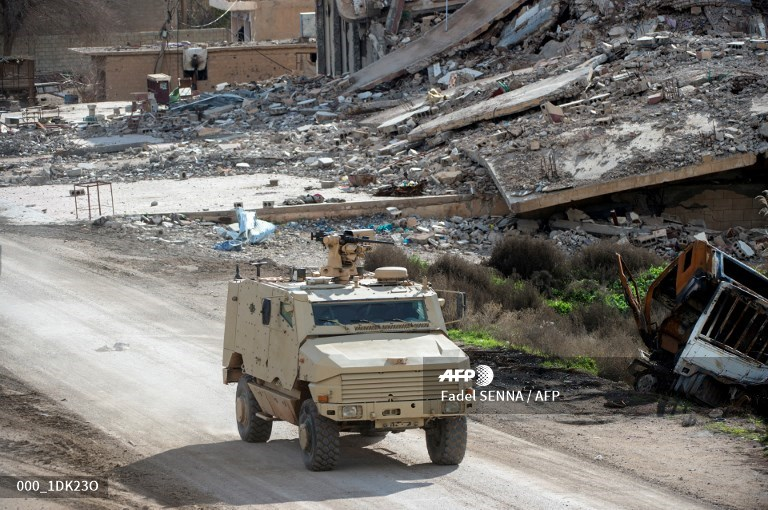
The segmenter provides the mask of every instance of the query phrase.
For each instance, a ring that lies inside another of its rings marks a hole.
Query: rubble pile
[[[393,218],[392,213],[335,220],[301,220],[275,225],[252,216],[247,219],[241,211],[242,220],[252,222],[250,227],[238,228],[238,224],[222,225],[209,221],[191,220],[181,214],[117,216],[102,217],[93,222],[93,226],[130,236],[138,241],[159,244],[179,244],[207,251],[213,249],[232,253],[219,255],[238,259],[259,257],[264,254],[288,261],[292,259],[310,261],[301,263],[310,266],[323,258],[312,249],[311,235],[319,231],[328,232],[355,229],[370,229],[375,231],[377,240],[391,241],[410,253],[429,261],[442,254],[458,255],[477,261],[489,256],[495,244],[509,236],[531,236],[548,239],[570,256],[601,240],[621,244],[630,244],[653,251],[666,260],[671,260],[694,240],[704,240],[737,259],[757,265],[768,259],[768,232],[764,229],[748,229],[736,227],[721,232],[694,225],[684,225],[672,218],[639,216],[631,213],[619,221],[594,220],[582,211],[571,209],[568,216],[577,220],[564,220],[559,213],[546,221],[517,218],[511,215],[468,218],[457,216],[442,219],[424,218],[415,215]],[[240,232],[249,232],[248,237]]]
[[[522,197],[654,171],[679,168],[734,154],[768,154],[768,73],[765,69],[768,41],[762,13],[741,2],[689,2],[616,3],[609,0],[529,1],[469,41],[461,41],[448,50],[407,66],[405,75],[368,90],[356,90],[350,78],[284,76],[264,83],[222,84],[216,90],[153,112],[140,104],[105,118],[89,118],[68,127],[7,127],[0,139],[0,152],[9,158],[0,171],[0,186],[52,183],[78,183],[97,179],[115,182],[271,173],[320,179],[321,186],[377,196],[460,195]],[[568,252],[607,236],[651,247],[666,257],[701,234],[743,259],[761,255],[767,244],[759,231],[714,232],[683,225],[671,218],[631,217],[608,222],[565,216],[535,219],[507,217],[422,219],[386,217],[375,228],[398,242],[424,250],[485,254],[504,235],[548,235]],[[412,42],[446,21],[442,13],[405,18],[395,34],[380,33],[389,52],[405,51]],[[83,149],[76,141],[137,135],[159,140],[113,150]],[[309,187],[277,206],[325,202]],[[190,225],[165,221],[183,230]],[[283,225],[269,243],[280,239]]]

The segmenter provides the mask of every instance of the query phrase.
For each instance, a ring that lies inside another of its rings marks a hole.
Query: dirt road
[[[291,508],[524,508],[707,508],[703,504],[614,469],[543,447],[471,421],[467,459],[457,468],[430,465],[422,432],[408,431],[370,445],[354,434],[342,438],[342,458],[336,471],[316,474],[303,469],[294,426],[278,423],[268,444],[245,444],[238,439],[234,419],[234,387],[221,384],[220,345],[223,327],[219,309],[212,312],[211,302],[223,300],[226,288],[199,296],[179,283],[129,271],[113,262],[96,260],[63,242],[1,234],[2,268],[0,275],[0,364],[17,378],[81,418],[106,438],[99,447],[112,449],[117,461],[108,475],[120,481],[124,493],[156,505],[266,505]],[[6,456],[0,466],[9,474],[28,473],[34,468],[21,457],[15,465]],[[92,458],[94,469],[105,470],[103,459]],[[79,464],[87,474],[89,458]],[[0,500],[0,508],[15,500]]]

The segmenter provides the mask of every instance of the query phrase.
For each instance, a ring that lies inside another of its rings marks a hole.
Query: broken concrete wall
[[[768,225],[768,220],[760,215],[758,203],[753,198],[766,188],[761,184],[749,186],[738,186],[736,190],[720,186],[703,189],[702,185],[693,188],[698,192],[689,198],[681,199],[685,190],[679,189],[665,195],[665,205],[662,215],[679,218],[683,223],[691,223],[698,220],[703,220],[708,229],[719,230],[724,230],[737,225],[748,228],[762,228]]]
[[[533,35],[538,33],[545,32],[556,23],[560,10],[560,2],[556,0],[541,0],[523,11],[513,20],[508,23],[501,32],[500,38],[498,46],[507,48],[515,46],[524,42]]]
[[[319,73],[333,76],[337,76],[357,70],[373,62],[386,52],[386,45],[383,38],[383,26],[378,23],[366,21],[358,22],[350,21],[341,17],[336,0],[316,0],[317,42],[318,52],[317,69]]]
[[[452,11],[472,2],[465,0],[425,0],[381,2],[377,0],[316,0],[316,13],[318,56],[318,73],[334,76],[354,73],[379,60],[389,53],[407,46],[443,20],[446,6]],[[477,17],[477,13],[472,12],[463,17],[471,19]],[[397,31],[406,26],[408,35]]]

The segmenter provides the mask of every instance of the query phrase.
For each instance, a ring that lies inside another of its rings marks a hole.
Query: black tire
[[[236,394],[236,413],[238,430],[242,440],[249,442],[265,442],[269,440],[272,429],[272,422],[261,419],[256,414],[262,411],[255,397],[249,387],[247,383],[253,379],[249,376],[243,376],[239,379]],[[238,413],[238,407],[242,405],[242,409]]]
[[[465,454],[467,441],[467,418],[463,416],[461,417],[451,417],[434,420],[431,425],[425,429],[426,435],[426,444],[430,459],[434,464],[441,465],[458,465],[463,459]]]
[[[652,372],[648,371],[640,374],[635,378],[634,389],[640,393],[648,394],[657,393],[659,390],[660,385],[658,376]]]
[[[311,399],[306,399],[301,406],[299,419],[300,435],[300,445],[302,449],[302,455],[305,466],[312,471],[329,471],[335,467],[340,455],[340,440],[339,427],[337,423],[320,415],[316,405]]]

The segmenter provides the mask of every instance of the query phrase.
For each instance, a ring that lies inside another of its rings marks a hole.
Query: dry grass
[[[398,247],[389,245],[378,245],[365,257],[364,264],[364,268],[369,271],[374,271],[376,268],[389,266],[406,267],[409,277],[414,280],[420,280],[425,274],[425,270],[426,264],[415,257],[409,257],[403,250]]]
[[[371,270],[383,266],[402,266],[408,268],[411,278],[419,279],[425,274],[447,303],[443,311],[447,322],[464,330],[486,332],[499,341],[539,351],[549,355],[566,358],[585,356],[595,360],[601,376],[617,380],[628,379],[627,366],[642,345],[631,316],[607,304],[602,297],[605,283],[616,278],[616,251],[620,252],[631,269],[638,272],[663,262],[654,254],[632,246],[601,243],[588,247],[570,261],[550,242],[526,238],[509,238],[495,248],[488,267],[475,264],[454,255],[443,255],[428,267],[420,260],[408,257],[399,247],[379,246],[366,257],[365,268]],[[542,293],[548,295],[557,287],[557,295],[574,305],[569,314],[562,315],[543,303]],[[467,298],[467,315],[461,319],[457,314],[456,294],[442,290],[466,292]],[[505,279],[502,274],[513,275]]]
[[[489,332],[494,338],[514,345],[527,347],[551,355],[566,358],[580,356],[587,356],[596,360],[601,376],[616,380],[625,380],[628,376],[626,368],[629,362],[636,355],[640,340],[631,318],[621,316],[611,322],[601,323],[601,327],[591,332],[587,331],[579,319],[560,315],[548,307],[518,311],[505,311],[499,303],[490,303],[477,312],[465,317],[460,326],[464,329]]]
[[[574,256],[571,261],[571,269],[574,275],[580,278],[591,278],[604,283],[616,279],[618,273],[617,252],[621,255],[625,263],[632,272],[636,274],[648,269],[649,267],[664,264],[663,260],[657,254],[646,249],[633,246],[629,244],[619,245],[615,243],[605,241],[601,241],[595,244],[586,247]]]
[[[567,259],[560,249],[552,243],[543,240],[524,237],[509,237],[494,246],[487,265],[496,269],[506,276],[517,275],[524,279],[530,279],[536,272],[546,271],[556,279],[564,278],[569,272]]]
[[[492,269],[471,263],[459,257],[451,255],[441,256],[429,269],[428,272],[434,288],[457,290],[467,293],[468,308],[473,311],[478,311],[490,303],[498,301],[506,310],[520,310],[528,308],[538,308],[542,303],[542,296],[533,284],[525,281],[503,278]]]

